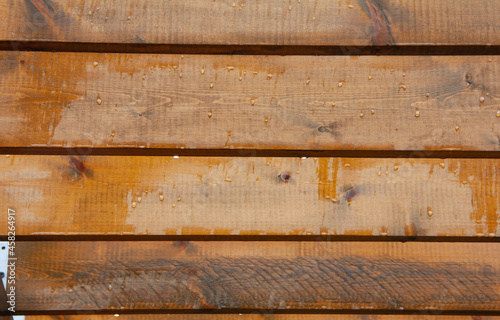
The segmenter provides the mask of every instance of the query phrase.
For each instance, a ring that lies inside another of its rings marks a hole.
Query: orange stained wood
[[[221,235],[356,235],[497,237],[499,233],[499,159],[429,159],[301,158],[163,157],[92,156],[78,155],[59,156],[5,155],[0,157],[0,201],[16,211],[17,221],[16,233],[20,235],[82,234]],[[6,234],[8,226],[4,224],[1,232]],[[7,211],[0,213],[6,220]]]
[[[119,43],[192,44],[239,45],[243,44],[282,45],[384,46],[391,45],[500,45],[500,37],[497,31],[500,27],[500,3],[494,0],[480,0],[472,1],[458,0],[451,2],[446,0],[401,2],[396,0],[361,0],[332,2],[328,0],[306,1],[273,0],[261,1],[219,0],[215,1],[109,0],[105,1],[85,0],[70,1],[60,0],[37,0],[15,1],[2,0],[0,3],[3,9],[0,13],[0,40],[15,41],[38,40],[46,41]],[[357,54],[358,48],[346,48],[346,54]]]
[[[166,319],[189,320],[288,320],[498,320],[500,317],[494,316],[484,316],[464,315],[460,316],[442,315],[434,315],[439,312],[433,310],[422,311],[417,315],[349,315],[344,314],[340,315],[335,315],[331,314],[327,315],[293,314],[236,314],[214,314],[210,315],[204,314],[133,314],[95,315],[71,315],[57,316],[53,315],[49,316],[26,316],[24,320],[111,320],[118,315],[119,320],[155,320]]]
[[[33,146],[114,148],[133,147],[165,148],[236,149],[425,150],[467,150],[500,151],[500,131],[499,62],[496,56],[363,56],[359,57],[337,56],[237,56],[63,53],[0,52],[0,69],[4,80],[0,85],[0,101],[2,105],[2,125],[0,129],[0,146],[20,147]]]
[[[48,241],[27,242],[17,241],[16,248],[20,264],[17,268],[16,305],[19,312],[93,311],[111,313],[150,309],[163,312],[167,309],[176,310],[233,310],[241,309],[250,311],[267,310],[342,310],[346,311],[369,310],[382,310],[413,313],[419,310],[482,311],[498,312],[500,308],[500,256],[492,253],[499,250],[500,243],[350,242],[192,242],[184,241],[170,242],[156,241],[70,242]]]

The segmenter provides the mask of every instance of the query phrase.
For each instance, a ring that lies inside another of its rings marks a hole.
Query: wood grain
[[[2,0],[0,4],[3,9],[0,13],[0,40],[19,41],[31,40],[77,42],[182,44],[211,44],[318,45],[368,46],[405,45],[500,45],[499,27],[500,3],[494,0],[458,0],[451,2],[446,0],[401,2],[396,0],[360,0],[331,2],[327,0],[309,1],[270,0],[266,1],[222,0],[213,1],[111,0],[102,1],[88,0],[69,1],[61,0],[32,0],[16,1]],[[350,54],[356,54],[356,48],[348,49]]]
[[[328,310],[404,310],[493,311],[500,311],[500,256],[492,253],[500,251],[500,243],[422,243],[372,242],[368,243],[350,242],[180,242],[21,242],[17,241],[16,247],[19,264],[17,268],[16,299],[18,312],[50,311],[55,314],[61,310],[199,310],[265,310],[287,309]]]
[[[500,159],[435,159],[283,158],[147,157],[69,155],[65,156],[15,156],[0,156],[0,202],[16,211],[17,235],[129,234],[176,235],[378,235],[405,236],[484,236],[495,237],[499,235],[500,199]],[[7,221],[7,210],[1,210],[0,220]],[[7,234],[7,224],[1,224],[1,234]]]
[[[262,320],[262,319],[269,320],[407,320],[405,319],[414,320],[498,320],[500,317],[492,316],[483,316],[465,315],[461,316],[441,315],[434,315],[439,312],[432,310],[424,310],[417,312],[418,315],[321,315],[299,314],[262,314],[258,313],[250,314],[218,314],[214,315],[198,314],[175,314],[171,315],[163,314],[148,315],[128,314],[119,314],[119,320],[154,320],[167,319],[190,320]],[[117,319],[112,315],[72,315],[54,316],[26,316],[25,320],[108,320]]]
[[[0,137],[0,147],[50,146],[110,148],[170,148],[227,149],[400,150],[467,150],[500,151],[500,82],[498,78],[500,62],[496,56],[425,56],[363,56],[359,57],[335,56],[231,56],[64,53],[0,52],[0,102],[2,106]]]

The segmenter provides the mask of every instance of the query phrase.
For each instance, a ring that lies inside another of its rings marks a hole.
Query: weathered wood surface
[[[452,310],[500,311],[500,255],[494,253],[500,251],[500,243],[457,243],[339,242],[157,242],[21,242],[16,243],[18,260],[16,290],[17,311],[101,310],[168,309],[176,310],[219,309],[272,310],[276,309],[341,310]]]
[[[422,310],[413,315],[348,315],[344,314],[340,315],[332,315],[288,314],[263,314],[256,312],[253,314],[218,314],[214,315],[200,314],[169,314],[141,315],[119,314],[119,320],[154,320],[167,319],[190,320],[270,320],[499,320],[500,317],[492,316],[483,316],[465,315],[461,316],[445,315],[435,315],[440,312],[433,310]],[[25,320],[112,320],[114,315],[73,315],[53,316],[26,316]]]
[[[471,150],[500,151],[500,100],[499,61],[496,56],[425,56],[365,56],[357,57],[335,56],[230,56],[61,53],[0,52],[0,102],[2,106],[0,137],[0,147],[48,146],[92,147],[208,148],[378,150]]]
[[[374,159],[352,158],[284,158],[178,157],[74,156],[46,156],[14,155],[0,157],[0,203],[16,211],[17,235],[79,234],[226,235],[378,235],[404,236],[499,236],[500,209],[500,160],[492,159]],[[7,224],[1,224],[2,235],[7,233]],[[6,221],[7,210],[2,210],[0,216]]]
[[[118,43],[214,44],[317,45],[377,46],[400,45],[500,45],[500,4],[497,0],[451,1],[446,0],[426,1],[368,0],[339,1],[333,2],[328,0],[308,1],[271,0],[265,1],[221,0],[212,1],[114,0],[99,1],[91,0],[68,1],[62,0],[28,0],[20,1],[0,0],[0,40],[24,41],[29,40]]]

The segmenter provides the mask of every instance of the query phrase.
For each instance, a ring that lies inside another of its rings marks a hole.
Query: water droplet
[[[159,196],[159,200],[162,201],[164,200],[164,197],[161,193]]]
[[[394,167],[394,171],[396,171],[400,168],[399,167],[395,165]]]
[[[181,196],[178,196],[177,201],[180,202],[181,200]]]
[[[181,71],[179,74],[179,78],[182,78],[183,75]]]
[[[205,71],[202,67],[201,72],[202,76],[205,72]]]
[[[400,89],[403,89],[403,91],[406,91],[407,87],[404,85],[400,85]]]
[[[378,176],[381,176],[381,171],[378,171]]]
[[[372,116],[375,112],[375,110],[373,108],[371,111]]]
[[[231,182],[231,181],[230,177],[226,177],[225,180],[225,182]]]
[[[111,137],[114,137],[116,135],[115,131],[112,131],[111,133]]]
[[[445,163],[441,163],[439,164],[441,168],[445,168]]]
[[[90,11],[89,10],[88,15],[92,15],[92,11]]]
[[[242,77],[240,75],[239,80],[240,81],[242,81]]]
[[[255,99],[257,99],[252,97],[250,100],[250,102],[252,106],[255,105]]]
[[[429,207],[428,206],[427,213],[430,218],[433,214],[433,212],[431,208]]]
[[[112,287],[111,283],[108,287],[108,290],[111,291],[112,291]]]
[[[128,15],[127,20],[131,20],[131,16],[129,16]]]
[[[98,66],[98,62],[94,62],[93,64],[95,68],[96,67]]]
[[[499,109],[496,113],[496,117],[500,117],[500,111]]]
[[[349,7],[351,9],[355,7],[352,5],[348,5],[348,9]]]
[[[350,164],[346,164],[344,165],[346,168],[352,166]]]
[[[311,81],[309,78],[306,82],[306,85],[309,85]]]
[[[268,117],[264,117],[266,118],[264,120],[266,125],[267,125],[269,121]]]
[[[69,289],[68,292],[71,293],[73,292],[73,289]]]
[[[420,115],[420,111],[417,110],[415,113],[415,117],[419,117]]]
[[[336,105],[336,103],[334,102],[332,102],[332,107],[335,107]]]
[[[371,80],[372,80],[372,76],[368,76],[368,79]]]
[[[142,199],[141,197],[138,197],[137,200],[138,203],[141,203]]]
[[[389,234],[386,232],[380,232],[380,235],[382,236],[386,236]]]
[[[136,202],[132,202],[132,207],[135,208],[136,206]]]
[[[385,173],[387,176],[389,173],[389,171],[387,169]]]
[[[233,2],[232,7],[236,7],[236,3],[234,3]]]
[[[343,82],[339,82],[338,85],[339,88],[343,86]]]
[[[208,118],[211,118],[212,117],[212,113],[211,110],[208,114]]]
[[[213,88],[214,87],[213,83],[210,83],[210,88]]]
[[[331,199],[331,200],[333,203],[337,203],[338,201],[338,199],[334,198]]]
[[[173,158],[175,159],[179,159],[179,156],[178,155],[174,155]]]
[[[360,118],[363,118],[364,114],[362,113],[360,113],[359,117],[360,115]]]
[[[288,9],[290,12],[292,10],[292,6],[289,6]]]
[[[307,157],[301,157],[302,161],[303,160],[307,159]]]
[[[119,317],[119,314],[114,314],[114,317]]]
[[[482,103],[485,101],[485,97],[481,96],[479,100],[481,104]]]
[[[460,128],[457,124],[455,127],[456,132],[457,131],[461,130],[460,129]]]
[[[99,97],[97,100],[97,104],[100,105],[102,104],[102,101]]]
[[[315,21],[316,19],[316,17],[312,17],[312,20]]]
[[[233,69],[234,71],[234,67],[232,66],[228,66],[227,69],[228,72],[232,71]]]
[[[273,75],[271,74],[267,74],[267,79],[270,80],[272,79]]]
[[[429,98],[430,97],[430,93],[426,93],[426,97]]]
[[[172,208],[175,208],[176,206],[176,204],[172,204]]]

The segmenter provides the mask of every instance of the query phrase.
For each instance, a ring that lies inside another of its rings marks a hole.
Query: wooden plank
[[[2,106],[0,137],[0,147],[50,146],[111,148],[130,147],[171,148],[299,149],[362,150],[467,150],[500,151],[500,82],[498,78],[500,65],[498,57],[476,56],[364,56],[358,57],[336,56],[259,56],[145,55],[65,53],[0,52],[0,102]]]
[[[353,158],[248,158],[178,157],[72,156],[15,156],[0,156],[0,202],[16,211],[17,235],[80,234],[225,235],[360,235],[423,236],[498,236],[500,218],[500,159],[375,159]],[[0,220],[7,221],[7,210],[1,210]],[[0,229],[1,234],[7,234],[7,224],[1,224]]]
[[[333,2],[326,0],[306,1],[273,0],[248,2],[240,0],[197,1],[127,0],[99,1],[32,0],[17,1],[2,0],[0,4],[3,9],[0,13],[0,40],[22,41],[26,40],[127,43],[207,44],[322,45],[368,46],[403,45],[500,45],[500,28],[500,3],[494,0],[458,0],[451,2],[446,0],[403,2],[396,0],[366,0]]]
[[[217,319],[226,320],[260,320],[264,319],[271,320],[350,320],[450,320],[500,320],[499,316],[461,315],[441,315],[442,311],[428,310],[420,310],[414,314],[398,315],[378,315],[356,314],[344,314],[340,315],[332,314],[279,314],[255,312],[248,314],[172,314],[114,314],[98,315],[94,314],[78,315],[31,315],[25,316],[25,320],[109,320],[119,318],[119,320],[151,320],[168,319],[191,320],[213,320]],[[12,320],[10,318],[5,320]]]
[[[421,310],[464,311],[500,311],[500,255],[492,253],[500,251],[500,243],[475,243],[323,242],[146,242],[139,241],[103,242],[17,242],[16,246],[18,260],[16,288],[16,310],[23,312],[48,311],[55,313],[65,310],[174,310],[223,309],[235,312],[240,309],[249,310],[303,309],[312,310],[394,310],[410,312]]]

